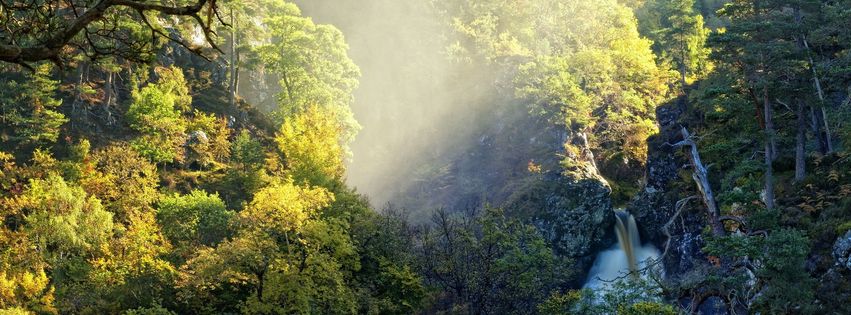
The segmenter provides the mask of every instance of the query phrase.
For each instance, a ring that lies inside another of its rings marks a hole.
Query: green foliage
[[[239,208],[255,193],[267,184],[271,179],[267,174],[265,168],[265,153],[267,149],[261,142],[253,138],[248,131],[244,130],[235,137],[231,144],[230,149],[230,166],[227,170],[222,178],[212,184],[208,185],[210,189],[218,191],[220,195],[231,208]]]
[[[619,312],[619,314],[630,315],[675,315],[680,314],[670,305],[665,304],[650,302],[638,302],[638,303],[622,308]]]
[[[24,271],[10,274],[8,266],[4,266],[0,271],[0,314],[31,314],[30,310],[37,311],[43,314],[56,314],[56,310],[53,306],[53,288],[49,283],[49,278],[43,269],[40,269],[35,272]]]
[[[327,111],[332,113],[340,126],[340,138],[349,142],[360,127],[354,119],[349,106],[352,101],[352,91],[358,86],[359,69],[347,55],[348,46],[345,42],[342,33],[331,25],[317,25],[309,18],[301,16],[301,12],[294,4],[279,0],[268,0],[263,2],[267,11],[276,13],[263,18],[262,36],[269,39],[268,43],[254,47],[261,63],[270,71],[280,76],[281,92],[279,96],[277,114],[280,119],[308,110],[311,106],[321,106]]]
[[[573,290],[562,293],[557,291],[552,293],[547,299],[537,306],[539,314],[621,314],[644,315],[656,314],[673,315],[679,314],[677,309],[663,301],[661,288],[650,280],[646,279],[623,279],[614,282],[605,290],[595,292],[589,289]]]
[[[0,84],[0,122],[2,122],[0,140],[13,148],[23,149],[52,144],[58,139],[62,127],[68,120],[63,114],[56,110],[63,102],[57,95],[58,81],[51,79],[51,64],[39,64],[32,73],[28,73],[23,77],[11,78],[5,77]]]
[[[26,229],[29,236],[39,247],[52,249],[45,258],[56,266],[62,264],[65,256],[83,256],[90,252],[99,252],[113,234],[113,228],[112,213],[105,211],[99,199],[88,196],[82,188],[68,184],[61,177],[51,176],[44,180],[31,180],[27,193],[21,196],[20,203],[30,211],[26,216]]]
[[[119,222],[128,222],[130,217],[143,213],[150,213],[152,204],[159,196],[157,189],[158,185],[158,178],[156,168],[153,164],[129,146],[125,144],[118,144],[99,149],[92,153],[90,157],[84,161],[82,178],[80,180],[81,186],[89,193],[99,198],[110,212],[114,213]]]
[[[342,266],[348,266],[354,270],[358,270],[355,247],[345,232],[345,225],[338,220],[321,220],[317,217],[319,209],[327,206],[334,198],[326,189],[301,187],[288,183],[283,183],[264,188],[258,192],[249,206],[240,213],[236,221],[240,229],[236,236],[218,245],[215,249],[203,250],[187,264],[189,271],[184,288],[202,296],[210,290],[233,281],[243,281],[252,288],[251,294],[239,303],[241,311],[248,314],[273,312],[296,313],[352,313],[356,308],[353,290],[345,285],[346,275]]]
[[[562,314],[572,314],[572,311],[582,298],[588,298],[590,292],[585,290],[572,290],[565,293],[559,292],[557,291],[553,293],[545,300],[537,306],[538,313],[543,314],[561,315]],[[590,302],[586,303],[590,305]]]
[[[670,58],[673,63],[672,67],[680,73],[680,84],[689,84],[711,72],[712,66],[709,56],[710,50],[705,44],[710,32],[704,25],[704,16],[697,12],[695,0],[652,0],[645,3],[635,11],[639,19],[639,26],[641,33],[654,41],[653,48],[659,58],[663,60]],[[686,85],[680,88],[686,89]]]
[[[223,56],[240,69],[223,76],[221,58],[208,64],[176,51],[177,45],[165,45],[152,67],[128,65],[119,57],[90,62],[83,56],[73,57],[73,76],[58,77],[48,64],[37,65],[31,73],[13,73],[3,66],[0,93],[0,314],[235,314],[309,313],[313,314],[512,313],[571,314],[677,314],[658,285],[646,280],[618,282],[607,291],[570,290],[574,264],[555,254],[529,218],[508,216],[491,207],[480,214],[437,213],[432,226],[412,227],[392,208],[379,215],[364,197],[343,185],[348,145],[358,128],[350,108],[360,72],[349,57],[342,33],[332,26],[316,24],[293,4],[282,0],[219,2],[234,28],[218,28],[235,49]],[[490,76],[499,101],[519,108],[516,129],[541,125],[540,132],[515,133],[521,141],[482,139],[483,149],[532,140],[547,150],[512,148],[513,158],[497,173],[513,173],[517,164],[533,173],[523,184],[535,188],[557,162],[525,159],[526,154],[554,154],[564,140],[563,169],[612,179],[612,198],[625,203],[644,189],[648,138],[657,132],[656,106],[671,100],[677,70],[684,93],[675,111],[659,111],[665,116],[684,109],[680,123],[694,132],[723,214],[741,218],[742,223],[727,221],[731,236],[706,239],[705,254],[721,258],[718,266],[699,263],[666,294],[711,292],[749,303],[751,313],[795,313],[842,309],[844,279],[836,280],[829,245],[849,228],[848,113],[849,60],[848,1],[731,1],[715,16],[721,0],[573,1],[448,0],[432,2],[450,28],[448,55]],[[808,153],[805,162],[812,176],[792,185],[786,181],[797,125],[793,106],[807,106],[804,151],[811,152],[825,141],[815,126],[830,127],[837,151]],[[158,48],[142,24],[107,13],[95,26],[115,23],[126,42],[91,39],[103,48]],[[766,165],[757,158],[768,135],[776,138],[779,149],[776,161],[780,207],[768,211],[762,203]],[[478,160],[467,164],[418,165],[426,174],[456,174],[460,183],[491,188],[454,169],[482,170]],[[224,77],[249,77],[238,87],[250,90],[229,103],[223,100]],[[775,113],[776,134],[764,134],[760,109],[766,99]],[[517,118],[506,108],[494,107],[500,128]],[[145,13],[157,31],[171,23]],[[192,39],[193,30],[181,25],[173,31]],[[664,196],[684,194],[682,182]],[[439,192],[461,195],[468,186]],[[273,95],[274,105],[251,93]],[[152,54],[144,51],[137,58],[151,60]],[[818,78],[825,98],[814,89]],[[717,30],[710,37],[705,22]],[[267,127],[270,116],[279,127]],[[278,82],[266,90],[265,80]],[[509,195],[516,185],[499,192]]]
[[[229,233],[228,222],[233,215],[233,211],[228,211],[224,203],[214,194],[210,195],[200,190],[194,190],[188,195],[175,195],[160,199],[157,210],[157,220],[162,227],[163,234],[174,244],[182,244],[194,246],[202,245],[213,246],[227,237]]]
[[[570,264],[565,258],[554,255],[536,229],[513,218],[507,217],[499,209],[488,209],[481,216],[454,218],[444,211],[437,212],[434,217],[434,228],[418,236],[422,246],[418,250],[419,262],[428,282],[448,293],[447,300],[438,304],[472,313],[481,312],[509,313],[532,309],[545,300],[550,292],[562,285],[571,278]]]
[[[334,202],[320,214],[325,218],[342,219],[349,223],[348,231],[358,251],[359,259],[359,270],[353,270],[352,286],[357,288],[358,312],[365,314],[409,314],[420,309],[427,292],[418,269],[413,268],[415,260],[412,250],[414,243],[410,236],[410,228],[404,218],[395,209],[387,209],[379,214],[370,209],[369,203],[366,198],[346,188],[336,190]]]
[[[236,164],[241,171],[247,172],[259,169],[262,167],[264,160],[263,148],[261,143],[253,139],[247,130],[243,130],[234,140],[231,146],[230,152],[231,156],[231,161]]]
[[[156,305],[152,307],[146,307],[129,310],[123,313],[125,315],[175,315],[178,314],[165,308],[160,305]]]
[[[647,160],[646,138],[658,132],[654,119],[656,106],[669,99],[669,83],[673,77],[672,73],[658,66],[649,41],[640,36],[631,10],[617,1],[573,1],[569,3],[544,0],[521,2],[498,0],[479,1],[454,0],[450,1],[435,1],[435,5],[455,32],[449,54],[470,62],[483,62],[500,70],[506,78],[496,84],[529,106],[530,112],[547,120],[558,130],[567,130],[564,159],[565,172],[577,177],[602,176],[615,181],[626,191],[635,191],[643,173],[638,171]],[[625,196],[621,201],[627,201],[631,196]]]
[[[787,313],[795,309],[808,308],[813,299],[814,281],[803,267],[809,251],[809,241],[802,231],[791,229],[782,229],[770,232],[766,238],[755,236],[731,236],[709,239],[704,250],[709,255],[732,257],[749,257],[757,262],[756,276],[763,281],[760,293],[753,308],[770,313]]]
[[[133,146],[144,156],[157,163],[170,162],[182,158],[180,150],[186,129],[186,123],[181,114],[181,110],[187,109],[191,101],[181,70],[177,68],[160,68],[158,72],[160,78],[157,83],[152,83],[133,93],[133,100],[128,109],[126,116],[131,127],[141,133],[141,137],[133,142]]]
[[[201,64],[172,45],[163,46],[164,61],[145,65],[126,64],[124,59],[102,59],[96,62],[74,57],[74,74],[53,82],[49,66],[38,66],[32,74],[2,73],[2,143],[21,160],[32,159],[19,167],[11,155],[0,153],[0,312],[30,314],[212,314],[231,313],[408,314],[420,311],[426,290],[414,261],[407,225],[399,218],[383,216],[372,210],[365,198],[342,185],[346,147],[358,128],[349,108],[359,72],[349,58],[342,34],[332,26],[315,24],[289,2],[266,0],[220,4],[234,10],[239,70],[251,79],[261,71],[280,83],[280,89],[270,88],[268,94],[280,94],[273,115],[281,125],[277,135],[265,124],[267,117],[240,98],[235,107],[221,110],[215,64]],[[129,42],[96,42],[107,50],[151,35],[128,19],[117,19]],[[56,111],[62,103],[60,97],[74,98],[69,108],[70,123]],[[156,30],[167,31],[150,13],[145,13]],[[180,27],[174,31],[191,38],[191,30]],[[147,41],[138,48],[160,46]],[[69,135],[57,144],[61,132]],[[201,97],[194,100],[189,87]]]

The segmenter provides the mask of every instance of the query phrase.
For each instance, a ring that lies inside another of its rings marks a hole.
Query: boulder
[[[851,231],[848,231],[842,236],[838,238],[834,244],[833,248],[832,253],[837,265],[847,270],[851,270]]]
[[[709,296],[703,300],[697,308],[698,314],[703,315],[724,315],[729,314],[728,308],[726,304],[722,298],[717,296]]]
[[[516,216],[523,217],[537,227],[547,241],[552,245],[555,253],[575,258],[592,257],[598,251],[607,247],[614,243],[612,232],[614,220],[610,198],[611,189],[603,179],[598,177],[570,177],[560,174],[549,174],[542,180],[531,183],[510,197],[506,208]]]

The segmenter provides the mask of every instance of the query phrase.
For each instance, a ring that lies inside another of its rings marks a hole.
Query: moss
[[[641,189],[640,183],[632,183],[628,182],[611,180],[607,179],[608,182],[612,190],[611,197],[613,206],[616,208],[623,208],[627,206],[631,199],[639,193]]]
[[[836,227],[836,231],[837,235],[841,235],[847,232],[847,231],[851,230],[851,220],[850,220],[841,224]]]

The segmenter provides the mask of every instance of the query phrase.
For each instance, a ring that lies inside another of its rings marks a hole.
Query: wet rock
[[[847,270],[851,270],[851,231],[848,231],[842,236],[838,238],[834,244],[832,253],[837,265]]]
[[[703,315],[724,315],[729,314],[729,312],[726,304],[722,298],[717,296],[709,296],[703,300],[697,308],[698,314]]]

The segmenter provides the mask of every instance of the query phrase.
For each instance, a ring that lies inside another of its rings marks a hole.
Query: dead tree
[[[681,127],[681,132],[683,140],[673,146],[688,146],[689,150],[686,153],[693,169],[692,177],[694,180],[701,195],[703,202],[706,207],[707,216],[712,232],[714,236],[723,236],[726,234],[723,225],[720,220],[719,210],[709,181],[707,169],[701,160],[697,145],[692,137],[685,127]]]

